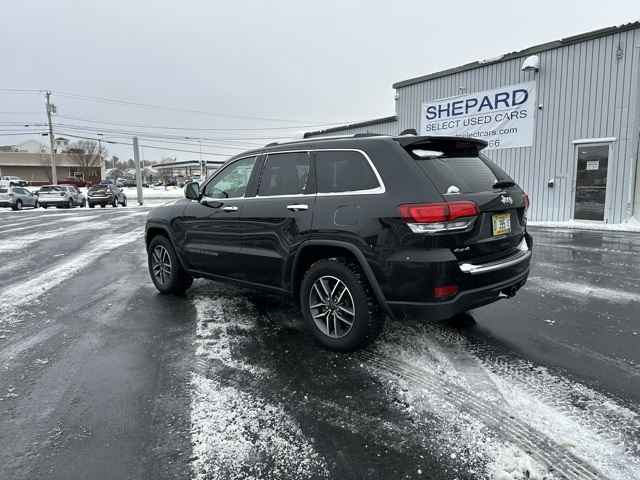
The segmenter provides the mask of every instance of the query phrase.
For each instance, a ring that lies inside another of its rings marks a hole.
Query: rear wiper
[[[515,186],[515,182],[512,180],[503,180],[501,181],[497,181],[497,182],[493,184],[493,188],[505,188]]]

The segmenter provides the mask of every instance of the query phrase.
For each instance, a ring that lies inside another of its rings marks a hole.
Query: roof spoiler
[[[466,137],[424,136],[403,136],[394,138],[404,149],[411,149],[422,148],[436,150],[448,147],[454,147],[462,149],[474,149],[478,152],[483,149],[489,144],[485,141],[480,139]]]

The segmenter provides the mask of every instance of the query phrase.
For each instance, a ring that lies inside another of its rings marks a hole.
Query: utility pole
[[[139,151],[138,136],[134,137],[133,138],[134,160],[136,168],[136,176],[137,196],[139,205],[143,205],[143,201],[142,180],[141,175],[140,156]]]
[[[51,92],[47,90],[46,94],[46,109],[48,121],[49,136],[50,142],[50,159],[52,174],[52,184],[56,185],[57,183],[56,161],[55,154],[56,156],[55,147],[55,141],[53,133],[52,118],[52,113],[55,113],[55,105],[51,104],[50,100]]]

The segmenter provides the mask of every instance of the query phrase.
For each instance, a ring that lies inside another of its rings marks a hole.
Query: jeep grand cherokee
[[[318,341],[332,350],[352,350],[374,339],[381,330],[385,317],[416,309],[427,319],[442,319],[515,294],[528,277],[532,241],[526,230],[527,196],[507,174],[480,152],[487,144],[481,140],[442,137],[357,135],[351,137],[311,139],[268,146],[235,156],[202,185],[191,183],[185,187],[186,200],[151,210],[145,227],[150,276],[161,293],[181,293],[190,287],[194,278],[201,277],[293,295],[299,304],[306,322]]]

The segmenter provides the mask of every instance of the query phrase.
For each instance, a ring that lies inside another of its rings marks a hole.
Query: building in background
[[[393,85],[396,91],[396,116],[304,134],[306,138],[355,133],[397,134],[407,129],[414,129],[421,135],[471,136],[489,141],[486,153],[517,180],[530,195],[532,201],[529,218],[540,221],[565,221],[570,220],[621,223],[640,218],[640,176],[639,170],[640,130],[640,22],[602,29],[535,46],[519,51],[402,81]]]
[[[50,153],[5,152],[0,150],[0,176],[18,176],[36,185],[50,183],[51,179]],[[104,162],[95,156],[66,153],[58,153],[56,157],[56,168],[57,178],[60,183],[66,178],[72,177],[94,183],[102,179],[104,175]]]

